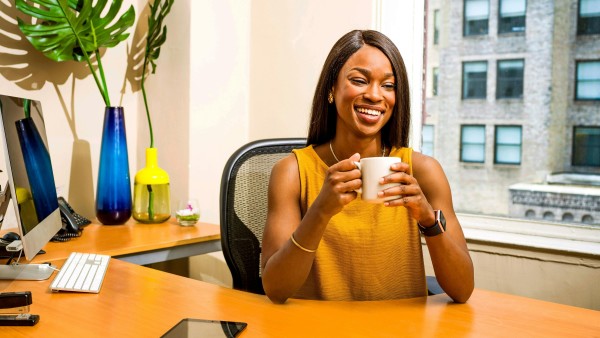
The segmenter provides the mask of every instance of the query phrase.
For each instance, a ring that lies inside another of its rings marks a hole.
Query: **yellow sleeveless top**
[[[305,283],[293,298],[300,298],[326,300],[380,300],[419,297],[427,294],[423,259],[420,236],[415,220],[411,218],[405,207],[385,207],[381,204],[375,204],[364,202],[358,197],[331,219],[320,243],[310,272]],[[300,177],[302,210],[307,210],[317,197],[321,189],[328,168],[311,146],[301,149],[293,150],[298,162]],[[412,148],[393,148],[389,156],[399,157],[412,168]]]

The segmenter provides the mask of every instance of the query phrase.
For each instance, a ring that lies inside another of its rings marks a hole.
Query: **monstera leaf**
[[[100,57],[99,49],[113,47],[130,35],[125,31],[133,25],[135,18],[135,12],[132,5],[119,19],[115,21],[123,0],[113,0],[105,16],[101,16],[107,5],[108,0],[96,0],[95,6],[91,0],[16,0],[16,8],[23,13],[37,19],[34,24],[27,24],[19,17],[18,24],[19,28],[34,47],[50,59],[61,62],[69,60],[84,61],[88,64],[106,105],[111,106]],[[93,55],[96,58],[100,80],[94,70],[91,59]]]
[[[149,109],[146,96],[145,83],[147,70],[149,63],[152,67],[152,73],[155,73],[156,69],[156,61],[160,54],[160,49],[166,40],[167,34],[167,27],[163,25],[164,19],[170,11],[173,4],[174,0],[156,0],[153,4],[149,4],[150,10],[150,14],[148,18],[148,34],[146,40],[146,46],[145,50],[141,84],[142,92],[144,100],[150,132],[150,147],[153,148],[153,135],[152,126]]]
[[[145,67],[149,62],[152,66],[152,73],[156,71],[156,66],[155,62],[158,58],[160,54],[160,49],[166,40],[167,32],[167,27],[162,24],[165,18],[170,11],[175,0],[157,0],[154,5],[150,4],[151,13],[148,19],[148,32],[145,56]]]

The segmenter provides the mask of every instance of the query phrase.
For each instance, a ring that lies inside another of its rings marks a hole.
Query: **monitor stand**
[[[8,265],[0,265],[0,280],[46,280],[51,276],[55,269],[49,264],[10,264]]]

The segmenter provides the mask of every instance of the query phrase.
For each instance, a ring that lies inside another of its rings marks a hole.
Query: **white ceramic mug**
[[[393,163],[401,162],[400,157],[372,157],[360,159],[360,162],[354,162],[355,164],[361,172],[362,184],[362,188],[356,191],[360,194],[362,200],[372,203],[381,203],[400,198],[399,194],[395,196],[390,196],[383,198],[379,198],[377,194],[381,191],[391,187],[400,185],[400,183],[389,183],[382,185],[378,182],[381,178],[394,172],[390,168]]]

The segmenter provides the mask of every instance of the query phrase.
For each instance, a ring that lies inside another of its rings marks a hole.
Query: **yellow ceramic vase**
[[[167,172],[158,167],[157,152],[157,148],[146,148],[146,167],[140,170],[135,176],[134,191],[133,218],[141,223],[162,223],[170,218],[170,190],[169,186],[170,182]]]

